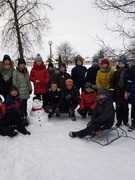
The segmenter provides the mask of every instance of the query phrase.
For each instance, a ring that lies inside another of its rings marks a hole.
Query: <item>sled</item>
[[[110,144],[116,140],[123,136],[123,131],[121,135],[120,134],[117,128],[113,127],[112,128],[104,130],[98,131],[99,132],[94,132],[92,136],[87,138],[89,139],[87,140],[89,140],[98,144],[102,146],[105,146]],[[111,132],[115,132],[115,137],[111,137],[111,133],[110,135]],[[105,143],[102,143],[102,141],[104,138]]]

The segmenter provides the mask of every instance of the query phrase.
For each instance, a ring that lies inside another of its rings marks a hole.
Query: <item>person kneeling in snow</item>
[[[73,80],[71,79],[67,79],[66,82],[66,88],[62,90],[62,92],[60,100],[56,108],[55,112],[58,113],[58,112],[65,113],[69,113],[69,116],[72,120],[73,121],[77,120],[76,119],[75,114],[75,110],[77,107],[79,103],[80,99],[80,95],[79,91],[77,87],[73,85]]]
[[[76,110],[78,111],[78,112],[82,117],[83,118],[85,119],[87,115],[88,112],[88,116],[91,116],[93,112],[94,108],[95,110],[97,99],[97,93],[95,91],[96,88],[95,87],[92,83],[88,82],[87,82],[84,87],[84,91],[81,93],[80,108]]]
[[[75,132],[70,132],[69,135],[71,137],[78,137],[82,138],[88,135],[92,135],[94,132],[102,130],[109,129],[113,126],[115,113],[113,103],[113,101],[111,97],[107,95],[107,89],[103,87],[99,89],[97,93],[98,97],[96,108],[94,109],[91,120],[88,124],[86,128],[82,130]]]
[[[3,104],[6,106],[6,113],[3,120],[3,126],[8,127],[13,127],[23,134],[26,135],[26,134],[30,135],[31,134],[30,132],[26,130],[24,123],[24,113],[21,107],[22,107],[22,103],[20,98],[18,96],[18,91],[16,87],[16,86],[12,85],[14,86],[11,86],[10,91],[10,95],[9,93]]]

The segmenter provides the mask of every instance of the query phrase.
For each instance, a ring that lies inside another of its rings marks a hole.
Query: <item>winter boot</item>
[[[76,121],[75,113],[73,109],[69,109],[69,114],[72,121]]]
[[[78,111],[77,112],[81,115],[83,119],[86,119],[87,115],[86,117],[87,113],[85,110],[81,110],[80,108],[76,110]]]
[[[69,136],[73,138],[77,137],[77,132],[69,132]]]
[[[135,129],[135,120],[133,119],[131,119],[131,126],[128,127],[128,131],[131,132]]]

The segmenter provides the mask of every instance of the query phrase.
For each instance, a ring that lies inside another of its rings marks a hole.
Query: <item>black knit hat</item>
[[[25,64],[26,66],[26,63],[24,59],[18,58],[18,66],[21,64]]]
[[[50,67],[54,68],[54,65],[51,63],[48,64],[48,69]]]
[[[103,95],[107,96],[108,92],[107,94],[107,89],[104,87],[103,87],[99,89],[97,93],[98,96]]]
[[[3,63],[6,59],[7,60],[11,61],[11,59],[9,55],[5,54],[3,58]]]
[[[65,63],[61,63],[60,68],[63,67],[66,69],[66,64]]]
[[[10,94],[11,92],[12,91],[14,90],[18,92],[18,90],[16,86],[14,85],[13,84],[10,88]]]

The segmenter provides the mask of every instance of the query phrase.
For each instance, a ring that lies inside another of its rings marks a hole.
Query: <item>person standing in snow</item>
[[[24,59],[20,59],[19,57],[18,62],[18,66],[17,66],[15,71],[14,69],[13,76],[13,80],[12,78],[13,85],[15,85],[17,87],[19,94],[20,99],[22,100],[25,116],[27,116],[27,101],[30,97],[30,95],[32,92],[32,88],[31,83],[29,79],[29,73],[26,67],[26,63]]]
[[[79,131],[71,131],[69,134],[70,137],[77,137],[82,138],[88,135],[91,135],[97,131],[108,129],[109,129],[113,126],[114,122],[115,112],[113,104],[112,98],[108,96],[108,93],[106,88],[103,87],[99,89],[97,93],[98,97],[96,108],[94,109],[91,120],[88,124],[86,128]]]
[[[48,66],[49,80],[48,84],[48,88],[51,88],[51,84],[55,79],[56,73],[55,75],[54,66],[52,63],[49,63]]]
[[[6,99],[9,92],[9,90],[12,84],[12,79],[14,68],[13,60],[12,62],[11,59],[9,55],[5,54],[3,58],[3,60],[4,61],[0,62],[0,71],[2,76],[3,82],[3,86],[4,90],[3,95],[5,99]]]
[[[95,91],[95,87],[92,83],[88,82],[85,85],[84,90],[81,94],[80,105],[79,109],[77,109],[77,111],[82,117],[83,118],[85,119],[88,113],[89,117],[90,116],[92,115],[94,108],[95,110],[97,99],[97,93]]]
[[[115,102],[116,104],[116,118],[117,120],[116,127],[118,127],[122,125],[122,121],[126,127],[127,125],[128,127],[128,117],[129,111],[128,104],[128,100],[124,98],[125,89],[127,81],[128,72],[129,66],[128,66],[126,57],[123,57],[119,59],[117,67],[117,71],[115,71],[112,77],[110,85],[110,94]]]
[[[48,70],[47,70],[45,65],[40,54],[37,54],[36,58],[35,56],[35,62],[34,60],[33,66],[30,72],[30,81],[32,81],[34,85],[34,93],[35,95],[43,100],[43,107],[45,106],[44,97],[45,99],[45,94],[48,90],[49,75]]]
[[[135,128],[135,62],[130,68],[128,73],[127,84],[125,89],[125,93],[124,96],[126,100],[129,100],[129,102],[131,105],[131,124],[128,129],[129,132],[130,130],[130,132],[134,130]]]
[[[83,91],[86,81],[86,77],[85,77],[87,70],[88,69],[84,66],[83,65],[83,58],[79,55],[75,57],[75,67],[72,68],[71,73],[71,77],[73,80],[75,86],[80,90],[80,87],[82,91]]]
[[[97,73],[100,68],[99,63],[99,58],[98,57],[94,57],[92,61],[92,66],[88,69],[86,77],[86,82],[89,82],[93,84],[94,85],[96,85],[96,77]]]

